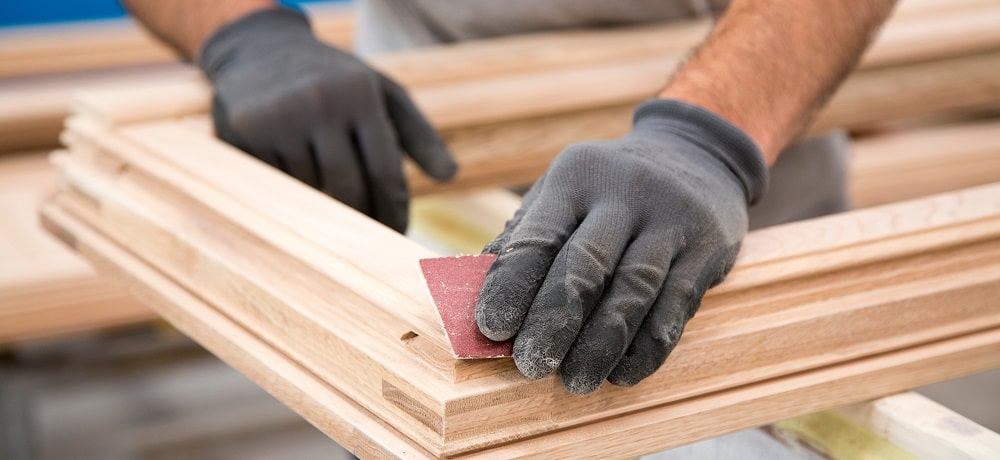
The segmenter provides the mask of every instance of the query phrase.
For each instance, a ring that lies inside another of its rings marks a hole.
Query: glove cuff
[[[664,132],[683,137],[687,141],[696,144],[726,166],[742,184],[748,206],[757,202],[766,192],[769,176],[762,154],[756,144],[745,132],[726,120],[710,111],[693,104],[673,99],[650,99],[639,105],[635,112],[633,122],[634,127],[633,132],[651,133]]]
[[[202,45],[198,64],[210,80],[229,63],[241,54],[253,53],[258,54],[262,48],[266,49],[285,42],[285,38],[305,37],[312,38],[311,26],[305,15],[298,11],[282,7],[276,7],[255,11],[221,26],[208,37]]]

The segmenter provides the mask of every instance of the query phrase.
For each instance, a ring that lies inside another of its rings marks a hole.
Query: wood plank
[[[75,153],[60,162],[73,189],[57,202],[187,288],[191,289],[275,347],[292,357],[435,454],[454,455],[525,437],[615,417],[653,406],[963,334],[1000,324],[1000,306],[990,302],[1000,285],[1000,184],[924,200],[768,229],[751,234],[730,279],[712,291],[667,365],[635,390],[608,387],[582,399],[563,392],[554,377],[530,382],[518,377],[509,361],[456,363],[441,352],[439,333],[426,324],[430,307],[415,268],[423,250],[300,183],[181,122],[163,122],[120,127],[107,131],[81,120],[73,121],[68,139]],[[840,324],[856,324],[850,338],[841,333]],[[500,427],[483,428],[484,416]],[[295,283],[273,282],[291,277]],[[307,344],[325,343],[321,350]]]
[[[985,120],[938,127],[928,127],[917,130],[896,132],[873,136],[854,143],[852,150],[850,181],[850,195],[855,206],[864,207],[888,203],[990,183],[1000,178],[1000,120]]]
[[[69,113],[70,100],[76,91],[82,89],[98,91],[123,87],[148,88],[142,95],[156,94],[158,86],[199,80],[200,76],[195,68],[179,64],[168,66],[142,67],[125,70],[103,71],[80,74],[21,78],[0,80],[0,114],[0,152],[17,152],[32,149],[56,148],[59,144],[58,135],[63,128],[63,121]]]
[[[578,107],[572,100],[573,94],[588,93],[571,84],[559,84],[575,78],[549,75],[490,80],[484,83],[465,83],[415,92],[415,97],[424,104],[430,117],[446,128],[449,123],[466,125],[444,129],[443,134],[460,164],[459,173],[451,183],[437,184],[417,172],[412,166],[407,169],[412,191],[417,194],[462,190],[479,187],[526,184],[537,178],[555,155],[569,144],[590,139],[612,138],[628,133],[633,107],[643,95],[652,92],[659,83],[648,79],[649,72],[638,71],[629,77],[647,78],[647,84],[635,80],[620,94],[607,93],[600,104],[612,104],[589,109]],[[816,129],[837,126],[864,126],[894,119],[933,114],[945,114],[1000,103],[1000,85],[994,77],[1000,70],[1000,52],[860,72],[848,81],[821,114]],[[152,89],[145,87],[108,94],[97,92],[81,97],[77,106],[79,111],[103,123],[111,124],[200,112],[208,109],[209,91],[206,86],[178,83]],[[562,113],[523,113],[524,119],[495,120],[517,116],[507,110],[532,100],[544,100],[543,93],[569,101]],[[594,69],[582,80],[587,86],[607,75],[602,69]],[[494,112],[468,116],[481,103],[498,108]],[[157,93],[164,103],[153,105],[145,95]],[[662,62],[640,62],[638,67],[663,66]],[[647,91],[631,92],[645,85]],[[474,94],[492,94],[487,99]],[[623,67],[616,70],[626,73],[630,70]],[[476,119],[483,124],[472,126]]]
[[[374,458],[425,458],[429,455],[308,370],[285,355],[275,351],[265,342],[205,303],[198,297],[180,287],[124,250],[57,207],[50,204],[42,206],[42,219],[47,229],[84,257],[103,275],[114,279],[186,334],[192,337],[218,357],[239,370],[346,448],[359,455],[369,454]]]
[[[629,130],[633,105],[656,91],[676,61],[659,58],[619,62],[613,67],[597,66],[538,71],[499,77],[474,79],[415,89],[414,96],[441,130],[460,163],[459,175],[450,184],[436,184],[409,167],[408,174],[413,192],[419,194],[478,187],[531,183],[565,145],[584,140],[618,137]],[[1000,103],[1000,84],[994,76],[1000,72],[1000,48],[992,52],[859,71],[844,85],[817,120],[816,131],[839,126],[856,127],[867,126],[899,118],[977,110]],[[92,118],[111,124],[207,112],[210,89],[190,82],[167,85],[158,88],[142,87],[109,95],[98,92],[80,97],[78,109]],[[591,91],[606,81],[616,81],[615,91]],[[158,94],[158,103],[151,103],[150,94]]]
[[[894,444],[921,458],[934,458],[986,460],[995,458],[1000,451],[1000,435],[917,393],[907,392],[873,401],[840,408],[837,412],[866,427]]]
[[[485,245],[502,231],[506,222],[512,217],[521,204],[521,197],[505,189],[486,189],[460,194],[443,194],[419,197],[411,201],[410,220],[407,236],[433,249],[438,253],[451,255],[480,253]]]
[[[32,26],[8,27],[0,31],[0,79],[50,73],[60,73],[177,62],[179,58],[174,51],[152,36],[132,19],[113,19]],[[354,25],[353,8],[345,5],[308,8],[314,29],[319,37],[331,44],[349,49],[353,41]]]
[[[856,423],[832,409],[815,413],[803,415],[777,422],[765,429],[775,437],[783,441],[807,446],[809,451],[817,453],[819,457],[826,459],[871,459],[894,460],[918,460],[918,458],[863,426]]]
[[[44,232],[37,222],[37,207],[44,196],[52,191],[56,182],[56,175],[45,154],[41,152],[0,158],[0,349],[15,342],[51,337],[62,334],[151,321],[156,318],[155,313],[137,302],[121,290],[95,275],[90,267]]]
[[[1000,331],[992,330],[791,376],[786,379],[772,381],[633,413],[470,454],[467,458],[608,458],[636,456],[861,398],[891,393],[895,390],[951,378],[1000,365]],[[335,440],[362,457],[397,458],[426,458],[430,455],[334,389],[329,384],[203,302],[104,237],[51,204],[43,208],[43,218],[50,229],[92,262],[103,273],[118,279],[184,331],[258,383]]]
[[[621,96],[622,102],[601,101],[609,105],[590,108],[579,106],[559,114],[533,113],[521,120],[497,121],[509,115],[499,111],[482,115],[485,125],[444,129],[443,134],[461,166],[453,182],[437,184],[410,169],[410,186],[416,194],[463,190],[483,186],[493,186],[530,183],[538,177],[554,156],[569,144],[586,140],[616,138],[629,132],[633,108],[643,97],[654,93],[661,82],[651,79],[645,81],[626,80],[635,93]],[[821,131],[837,127],[855,128],[874,125],[890,120],[937,114],[947,114],[995,106],[1000,102],[1000,83],[995,77],[1000,71],[1000,52],[990,53],[858,72],[845,83],[819,116],[812,130]],[[566,100],[585,90],[572,84],[573,77],[568,75],[532,82],[523,99],[506,93],[499,85],[490,86],[490,106],[504,107],[505,102],[527,103],[528,99],[543,100],[549,97]],[[457,120],[457,114],[474,111],[473,103],[463,104],[456,98],[432,99],[434,93],[417,93],[418,101],[423,102],[433,120],[438,104],[448,107],[440,123]],[[456,94],[472,95],[477,91],[465,89]],[[649,75],[640,71],[635,76]],[[481,96],[478,101],[486,104]]]
[[[501,121],[510,122],[543,116],[573,126],[585,124],[598,130],[570,131],[576,135],[542,136],[560,148],[573,141],[618,136],[628,125],[631,105],[656,92],[684,53],[708,31],[703,22],[652,25],[625,29],[547,33],[449,45],[374,58],[373,63],[406,85],[440,128],[449,132],[457,151],[464,152],[467,144],[504,146],[488,136],[499,129],[514,129],[490,124]],[[1000,4],[967,0],[933,14],[904,14],[891,20],[861,66],[872,69],[1000,50],[1000,33],[994,25],[1000,18]],[[885,68],[876,87],[865,92],[862,100],[848,99],[845,105],[864,104],[841,116],[831,113],[823,127],[874,123],[888,116],[885,111],[895,111],[893,116],[980,107],[996,103],[995,79],[996,69],[986,62],[965,64],[972,72],[955,70],[941,77],[950,67],[929,69],[933,74],[914,80],[925,71],[917,68],[894,73]],[[0,150],[8,143],[26,149],[25,136],[35,145],[51,137],[67,113],[66,88],[90,85],[71,80],[47,85],[0,84],[0,102],[13,109],[6,115],[0,112]],[[208,88],[191,87],[187,93],[163,92],[155,103],[152,95],[159,93],[153,81],[137,85],[141,90],[124,99],[121,108],[105,107],[108,119],[137,121],[154,106],[178,107],[176,100],[191,101],[178,115],[208,112]],[[929,89],[946,88],[928,107],[913,101]],[[589,112],[600,109],[608,110],[598,118],[556,117],[571,112]],[[29,101],[61,99],[40,114]],[[867,110],[898,97],[905,107],[888,106],[880,112]],[[548,158],[560,149],[535,147]],[[895,91],[907,91],[918,96],[896,97]],[[898,84],[912,80],[925,86],[913,87]],[[873,100],[887,88],[895,92]],[[5,102],[5,93],[21,95]],[[144,119],[154,119],[167,114],[163,112]],[[552,126],[545,126],[543,133],[553,132]],[[949,83],[956,74],[963,80]],[[23,119],[21,112],[36,113]],[[475,126],[474,134],[463,133]]]

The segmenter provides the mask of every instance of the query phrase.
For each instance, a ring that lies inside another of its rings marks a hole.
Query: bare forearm
[[[781,149],[802,131],[857,62],[862,53],[891,11],[894,0],[819,1],[777,0],[734,0],[706,41],[679,70],[659,96],[684,100],[711,110],[744,130],[756,141],[769,165],[775,161]]]
[[[275,0],[122,0],[123,5],[156,36],[173,47],[185,57],[196,61],[202,42],[219,27],[229,22],[259,9],[275,6]]]

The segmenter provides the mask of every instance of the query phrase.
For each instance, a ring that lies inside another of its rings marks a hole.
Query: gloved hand
[[[658,99],[645,102],[636,109],[633,131],[621,139],[572,145],[557,156],[541,179],[529,190],[520,208],[501,234],[483,250],[499,255],[488,273],[476,307],[476,319],[481,331],[492,340],[514,339],[514,357],[517,367],[527,377],[540,378],[559,369],[564,386],[572,393],[583,394],[597,390],[605,379],[618,386],[633,386],[659,368],[675,346],[688,320],[694,315],[706,290],[721,281],[731,268],[747,228],[747,206],[762,195],[767,183],[767,170],[754,142],[744,132],[709,111],[679,101]]]
[[[406,151],[425,172],[435,179],[448,180],[455,174],[456,166],[440,137],[420,113],[403,88],[351,55],[321,43],[315,38],[305,17],[296,11],[275,8],[255,12],[222,27],[204,42],[199,63],[214,86],[213,115],[216,131],[222,139],[358,210],[399,231],[404,230],[407,222],[409,196],[402,170],[401,151]]]

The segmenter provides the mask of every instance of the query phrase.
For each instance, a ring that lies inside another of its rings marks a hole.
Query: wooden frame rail
[[[411,187],[416,194],[533,182],[558,152],[575,141],[617,137],[627,132],[635,104],[655,93],[681,56],[707,31],[707,23],[644,26],[625,30],[537,34],[420,50],[377,58],[374,63],[409,87],[415,99],[444,136],[461,165],[456,179],[448,184],[436,184],[408,168]],[[1000,104],[1000,30],[984,27],[974,46],[957,32],[945,13],[904,15],[889,24],[860,70],[846,82],[817,120],[814,130],[870,126],[897,119],[989,109]],[[79,110],[105,125],[152,120],[167,116],[201,115],[207,112],[211,90],[202,82],[189,81],[92,93],[80,97]],[[947,14],[1000,18],[1000,5],[973,4]],[[926,40],[954,45],[925,48],[911,45],[914,29],[924,30]]]
[[[65,138],[72,152],[57,159],[66,186],[45,209],[46,224],[78,250],[152,301],[160,311],[231,359],[256,370],[249,373],[338,440],[361,451],[374,446],[356,439],[356,431],[383,419],[400,436],[377,439],[376,445],[391,441],[397,454],[413,447],[433,456],[544,454],[608,455],[591,444],[585,452],[573,450],[582,433],[631,445],[620,455],[665,448],[695,439],[863,399],[1000,365],[1000,306],[992,301],[1000,284],[1000,184],[754,232],[727,281],[711,291],[674,354],[662,370],[634,389],[607,387],[586,398],[568,395],[553,378],[527,382],[508,361],[456,361],[450,356],[416,268],[416,260],[431,253],[332,200],[211,137],[201,122],[172,119],[144,123],[102,124],[85,115],[71,121]],[[303,381],[259,368],[239,352],[217,347],[243,347],[246,339],[284,359],[286,372],[314,377]],[[331,420],[321,397],[337,408],[349,400],[365,418],[345,420],[355,428]],[[671,423],[692,429],[662,430]]]
[[[472,187],[489,179],[529,183],[554,154],[573,141],[618,136],[628,128],[632,107],[657,91],[677,62],[709,29],[705,21],[661,24],[625,29],[544,33],[458,44],[377,57],[371,62],[409,87],[430,118],[443,130],[465,166],[451,189]],[[832,103],[816,127],[865,126],[895,118],[979,110],[1000,105],[1000,91],[995,76],[1000,70],[1000,33],[994,25],[1000,20],[1000,7],[995,2],[964,0],[945,5],[925,0],[911,1],[890,21],[854,76]],[[24,81],[0,82],[0,106],[11,108],[0,113],[0,149],[25,149],[49,139],[50,144],[67,113],[69,87],[121,87],[121,83],[55,81],[44,84]],[[210,99],[205,83],[183,82],[192,74],[184,73],[175,84],[162,85],[163,77],[133,78],[139,91],[109,115],[140,121],[149,94],[169,93],[183,101],[172,103],[176,115],[205,113]],[[425,180],[415,180],[413,188],[442,190]],[[490,170],[489,176],[475,172]]]
[[[898,131],[869,137],[853,143],[849,177],[851,198],[855,206],[864,207],[889,203],[989,183],[1000,179],[1000,120],[979,120]]]

